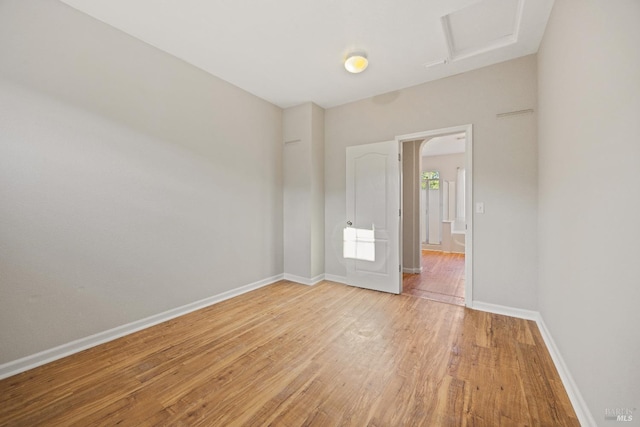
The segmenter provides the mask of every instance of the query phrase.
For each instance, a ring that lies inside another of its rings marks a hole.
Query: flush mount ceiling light
[[[347,71],[351,73],[360,73],[366,69],[368,65],[368,60],[365,53],[352,53],[348,55],[344,65]]]

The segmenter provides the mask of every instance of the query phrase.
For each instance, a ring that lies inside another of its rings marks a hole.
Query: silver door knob
[[[352,226],[352,222],[351,221],[347,221],[347,225],[350,226]]]

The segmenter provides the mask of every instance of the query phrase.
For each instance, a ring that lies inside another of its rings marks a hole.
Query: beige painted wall
[[[405,272],[418,273],[421,266],[421,257],[419,227],[420,186],[419,182],[420,176],[420,162],[421,154],[420,149],[422,140],[417,141],[402,142],[403,192],[402,220],[403,240],[403,269]]]
[[[341,254],[341,232],[345,219],[345,151],[347,146],[390,140],[396,136],[473,123],[474,199],[485,203],[486,214],[474,216],[474,300],[528,309],[537,309],[537,131],[535,114],[522,115],[499,119],[495,114],[536,107],[537,85],[535,56],[528,56],[485,68],[329,109],[325,113],[325,159],[326,273],[344,277],[346,273]]]
[[[282,273],[282,113],[281,109],[56,1],[0,1],[0,216],[0,364]]]
[[[311,220],[311,174],[309,173],[311,161],[311,104],[305,104],[283,110],[283,139],[285,143],[283,150],[283,211],[284,273],[300,277],[309,278],[311,267]]]
[[[640,2],[633,0],[556,0],[539,54],[539,248],[540,254],[539,301],[540,311],[597,425],[616,424],[604,420],[605,410],[615,408],[636,408],[631,425],[640,425],[640,320],[640,287],[638,263],[640,232],[638,213],[640,209],[640,142],[640,48]]]
[[[290,275],[290,279],[306,282],[324,273],[324,109],[312,103],[306,103],[283,111],[284,155],[283,159],[284,171],[283,195],[284,199],[284,273]]]
[[[311,264],[310,277],[314,278],[324,274],[325,270],[325,227],[324,204],[325,191],[324,190],[324,116],[324,109],[315,104],[312,104],[312,117],[311,125],[313,142],[312,147],[311,165],[310,172],[313,178],[312,183],[311,216]]]

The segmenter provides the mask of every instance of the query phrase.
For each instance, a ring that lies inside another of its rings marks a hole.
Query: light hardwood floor
[[[456,253],[447,253],[436,251],[426,250],[422,250],[421,261],[423,272],[419,274],[403,274],[403,294],[464,306],[465,301],[464,297],[465,287],[465,255]]]
[[[575,426],[579,425],[535,323],[413,297],[387,294],[326,282],[310,287],[283,281],[0,381],[0,425],[81,425],[298,426],[302,425],[441,426]]]

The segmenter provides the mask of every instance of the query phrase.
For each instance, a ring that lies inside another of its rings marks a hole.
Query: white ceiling
[[[67,4],[268,101],[284,108],[311,101],[326,108],[392,91],[537,52],[554,0],[214,0],[61,0]],[[365,51],[370,59],[369,68],[359,75],[348,74],[342,65],[345,57],[351,51]]]
[[[422,147],[422,156],[434,156],[451,154],[464,153],[466,148],[466,136],[464,132],[455,134],[440,136],[429,139]]]

